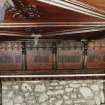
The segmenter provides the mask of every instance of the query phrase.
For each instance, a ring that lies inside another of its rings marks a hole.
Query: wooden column
[[[81,41],[82,45],[82,49],[83,53],[82,51],[82,56],[81,69],[83,73],[85,71],[86,73],[87,65],[87,60],[88,52],[87,54],[88,50],[88,40],[86,39],[82,39]]]

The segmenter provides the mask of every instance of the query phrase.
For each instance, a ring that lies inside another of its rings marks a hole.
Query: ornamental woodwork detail
[[[24,3],[27,1],[23,0],[13,0],[13,1],[15,5],[15,9],[12,10],[16,13],[12,16],[14,17],[21,16],[25,18],[32,19],[38,17],[40,17],[37,7],[35,5],[31,5],[27,3]]]

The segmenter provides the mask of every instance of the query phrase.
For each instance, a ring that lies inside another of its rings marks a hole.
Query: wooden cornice
[[[36,0],[38,1],[52,5],[63,8],[69,10],[70,10],[84,14],[98,18],[103,19],[105,19],[105,14],[104,10],[98,9],[93,6],[91,6],[76,0]]]

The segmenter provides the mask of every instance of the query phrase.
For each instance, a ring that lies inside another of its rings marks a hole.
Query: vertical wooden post
[[[26,46],[26,42],[22,42],[22,71],[27,71],[27,55]]]
[[[84,39],[81,40],[82,46],[83,51],[82,56],[81,69],[83,71],[87,69],[87,58],[88,52],[87,54],[88,48],[88,40]]]
[[[53,65],[52,64],[53,68],[52,66],[53,70],[57,70],[57,44],[58,43],[54,42],[52,44],[52,53]]]

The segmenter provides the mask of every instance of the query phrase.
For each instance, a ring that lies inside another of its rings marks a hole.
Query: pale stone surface
[[[77,98],[77,94],[76,93],[72,93],[71,96],[72,99],[76,99]]]
[[[14,103],[17,104],[22,104],[24,100],[22,96],[18,95],[19,96],[14,97]]]
[[[67,84],[67,81],[60,81],[59,83],[60,85],[64,85]]]
[[[105,99],[103,91],[101,91],[99,95],[100,97],[101,103],[105,103]]]
[[[14,90],[18,90],[19,89],[19,85],[14,85],[13,88]]]
[[[45,88],[44,84],[38,84],[40,85],[36,85],[35,90],[35,92],[44,92],[46,90],[46,86]]]
[[[22,87],[22,90],[23,92],[30,91],[32,90],[29,84],[27,83],[23,83],[21,89]]]
[[[59,89],[63,89],[63,87],[62,86],[58,86],[54,88],[58,90]],[[53,89],[53,88],[52,87],[52,89]]]
[[[82,87],[80,88],[80,92],[85,98],[92,97],[93,97],[93,93],[91,89],[87,87]]]
[[[58,82],[56,80],[55,82],[51,82],[51,84],[49,85],[53,86],[57,86],[58,84]]]
[[[73,88],[67,87],[69,88],[65,88],[65,92],[69,92],[73,91]]]
[[[55,105],[62,105],[63,101],[64,100],[58,100]]]
[[[6,103],[4,105],[14,105],[13,102],[13,100],[9,100],[6,102],[5,101],[2,103]]]
[[[64,92],[64,90],[58,90],[54,93],[57,94],[63,94]]]
[[[69,97],[66,95],[63,96],[64,100],[69,100]]]
[[[72,84],[74,83],[70,84],[70,87],[75,88],[81,87],[79,86],[82,84],[76,83]]]
[[[96,85],[92,85],[91,88],[92,89],[95,91],[99,91],[100,87],[99,89],[100,86],[98,84]]]
[[[96,105],[100,105],[101,103],[101,101],[99,97],[97,95],[95,98]]]
[[[56,94],[52,91],[48,91],[47,94],[47,95],[51,95]]]
[[[9,91],[7,95],[8,99],[9,98],[13,97],[14,94],[13,91]]]
[[[42,102],[40,103],[45,102],[48,98],[48,96],[44,93],[42,94],[41,94],[39,98],[39,102]]]
[[[70,105],[72,105],[72,100],[68,99],[70,100],[65,100],[65,104]]]
[[[104,102],[103,85],[103,81],[101,80],[82,80],[74,81],[76,80],[66,81],[48,80],[44,81],[40,80],[42,81],[29,81],[9,82],[3,82],[2,93],[3,101],[2,99],[3,104],[1,105],[100,105],[101,102]]]

